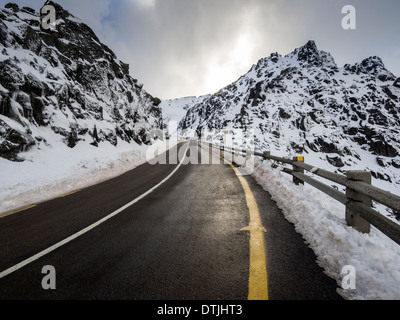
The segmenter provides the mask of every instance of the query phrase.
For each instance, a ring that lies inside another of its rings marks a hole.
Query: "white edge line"
[[[178,170],[181,166],[185,158],[186,157],[182,157],[182,159],[178,166],[163,180],[155,186],[134,200],[117,210],[105,217],[89,226],[76,233],[61,241],[48,248],[25,260],[11,267],[0,273],[0,279],[7,276],[12,273],[37,260],[51,252],[66,244],[88,232],[125,210],[145,197],[151,193],[171,178]]]

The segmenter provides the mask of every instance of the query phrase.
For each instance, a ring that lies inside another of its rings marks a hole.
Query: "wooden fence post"
[[[348,225],[353,227],[357,230],[363,233],[370,233],[370,223],[364,219],[358,214],[355,213],[346,207],[346,221]],[[353,201],[357,202],[361,202],[368,207],[372,207],[372,200],[371,198],[353,190],[349,188],[346,188],[346,196]],[[366,183],[371,184],[371,172],[361,171],[347,171],[346,175],[349,180],[358,181],[362,181]]]

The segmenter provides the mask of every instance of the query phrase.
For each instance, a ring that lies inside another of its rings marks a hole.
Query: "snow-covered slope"
[[[146,147],[149,131],[163,127],[163,122],[159,99],[153,97],[144,90],[142,84],[130,76],[128,65],[120,61],[112,51],[102,43],[88,26],[55,3],[50,1],[57,11],[57,32],[41,30],[39,14],[32,9],[10,3],[0,10],[0,213],[51,198],[120,174],[146,161]]]
[[[190,108],[199,103],[200,103],[210,96],[209,95],[197,97],[193,96],[166,100],[162,101],[159,106],[162,112],[164,122],[165,126],[169,131],[171,135],[179,134],[183,136],[193,136],[193,132],[189,130],[181,131],[177,132],[179,123],[184,117],[187,113]]]
[[[146,142],[146,134],[152,127],[160,127],[162,120],[161,112],[158,106],[161,101],[151,96],[143,90],[143,85],[129,75],[129,66],[120,61],[110,49],[102,44],[90,28],[57,4],[50,2],[57,10],[57,32],[43,31],[40,26],[40,18],[38,13],[26,7],[21,8],[14,4],[8,4],[4,9],[0,9],[0,156],[12,160],[24,160],[20,152],[35,148],[39,149],[63,143],[72,148],[81,143],[91,143],[94,149],[104,142],[117,146],[119,141],[133,142],[140,144]]]
[[[254,130],[256,147],[262,150],[270,150],[272,154],[285,157],[304,155],[306,162],[332,171],[361,170],[373,171],[374,185],[400,195],[400,80],[386,69],[381,59],[377,57],[370,57],[360,63],[338,67],[330,53],[318,50],[314,41],[310,41],[302,47],[285,56],[275,53],[258,61],[246,74],[233,83],[203,101],[192,106],[179,125],[182,130],[190,129],[205,138],[214,136],[225,129],[229,132]]]

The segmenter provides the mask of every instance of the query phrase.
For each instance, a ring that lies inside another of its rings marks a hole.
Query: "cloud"
[[[133,0],[135,1],[140,5],[146,7],[154,7],[155,3],[156,0]]]
[[[323,0],[120,0],[56,0],[63,6],[88,24],[103,42],[113,50],[122,61],[129,63],[132,76],[140,80],[150,94],[163,98],[175,98],[190,95],[200,95],[214,92],[236,80],[261,58],[275,52],[285,55],[310,40],[315,40],[319,49],[331,52],[339,66],[349,63],[354,63],[372,55],[378,55],[384,60],[386,67],[394,73],[400,75],[400,66],[398,62],[398,35],[400,31],[400,23],[397,16],[400,9],[400,2],[396,0],[352,0],[357,12],[357,30],[344,31],[340,25],[343,17],[342,7],[348,4],[346,0],[327,1]],[[35,0],[20,0],[18,4],[34,7],[37,11],[45,1]],[[0,4],[4,6],[7,1],[0,0]]]
[[[120,38],[124,41],[118,41],[119,52],[123,52],[123,59],[128,61],[132,66],[132,70],[147,86],[151,86],[153,90],[163,97],[175,97],[183,95],[198,95],[217,90],[226,85],[226,81],[231,82],[249,69],[261,56],[256,54],[255,48],[261,46],[259,33],[253,29],[257,27],[255,21],[263,19],[257,12],[258,4],[255,0],[246,2],[237,0],[222,1],[208,0],[199,1],[187,0],[170,0],[166,1],[156,1],[154,7],[150,10],[138,7],[136,2],[125,2],[122,10],[114,13],[113,19],[121,31]]]

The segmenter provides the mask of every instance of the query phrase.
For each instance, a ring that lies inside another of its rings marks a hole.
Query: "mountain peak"
[[[67,11],[69,10],[64,9],[59,3],[49,0],[47,0],[44,4],[44,5],[42,6],[49,5],[53,6],[56,10],[58,16],[62,18],[66,18],[72,16],[72,14]]]
[[[314,60],[315,57],[319,56],[319,51],[314,40],[309,40],[305,45],[295,50],[296,54],[297,52],[297,57],[299,61],[305,61],[309,62],[310,60]]]
[[[314,40],[309,40],[306,44],[292,52],[291,55],[297,58],[298,61],[307,65],[312,66],[319,67],[326,66],[337,67],[335,62],[333,58],[329,53],[322,51],[318,50],[317,46]]]
[[[314,40],[309,40],[304,46],[299,49],[301,49],[305,50],[310,51],[318,52],[318,49],[316,44]]]
[[[360,66],[365,73],[379,74],[383,72],[387,71],[383,62],[381,58],[376,56],[372,56],[363,60],[360,65]]]
[[[371,56],[371,57],[364,59],[361,63],[357,63],[353,65],[346,64],[344,67],[346,71],[347,70],[359,74],[359,73],[368,74],[376,77],[382,81],[391,80],[395,80],[396,78],[391,72],[387,70],[381,58],[376,56]]]

